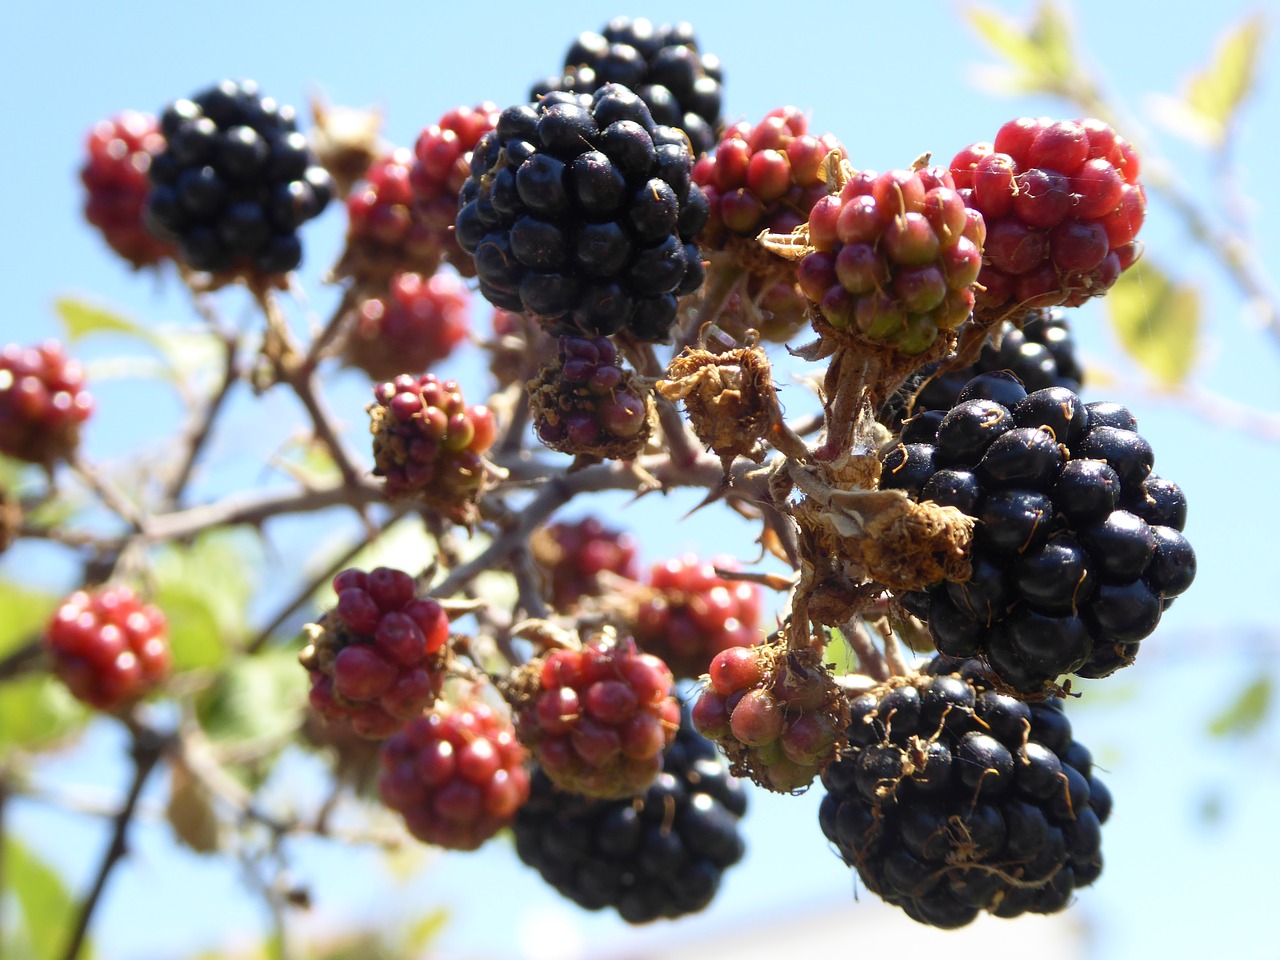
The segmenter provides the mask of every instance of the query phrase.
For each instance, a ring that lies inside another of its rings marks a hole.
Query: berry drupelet
[[[440,693],[444,676],[444,651],[449,635],[448,619],[438,603],[428,597],[418,597],[413,577],[400,570],[382,567],[367,572],[356,569],[342,570],[332,581],[338,603],[318,621],[306,627],[307,642],[298,659],[311,676],[310,705],[330,722],[347,724],[358,736],[373,740],[387,738],[429,707]]]
[[[633,798],[610,800],[591,799],[559,790],[543,770],[534,770],[529,800],[516,816],[514,828],[517,854],[561,894],[587,910],[616,909],[624,921],[635,924],[702,911],[713,899],[725,870],[740,860],[745,848],[737,826],[747,807],[744,785],[730,775],[714,746],[697,734],[686,720],[663,756],[663,770],[648,788]]]
[[[255,82],[226,80],[193,96],[170,104],[160,117],[166,148],[153,157],[149,171],[152,188],[147,209],[148,222],[161,238],[175,241],[181,261],[193,269],[216,274],[237,271],[258,277],[279,276],[300,264],[303,252],[296,230],[323,210],[333,194],[332,178],[315,160],[304,135],[297,130],[294,109],[261,94]]]
[[[94,125],[86,139],[86,160],[80,171],[80,179],[86,190],[84,213],[87,221],[99,230],[110,247],[136,269],[157,264],[173,255],[172,246],[154,237],[146,228],[144,218],[150,186],[148,173],[153,155],[161,151],[165,143],[154,115],[128,111]]]
[[[711,151],[722,122],[722,73],[719,57],[701,53],[691,25],[685,22],[657,26],[643,18],[616,17],[599,32],[582,32],[564,57],[562,76],[548,78],[533,87],[529,97],[532,101],[556,91],[591,93],[608,83],[618,83],[630,88],[645,102],[657,123],[680,129],[687,135],[695,157]]]
[[[157,607],[143,602],[128,587],[107,587],[92,591],[76,591],[59,606],[43,637],[53,657],[54,671],[78,699],[101,710],[112,710],[130,704],[158,685],[169,673],[171,656],[166,618]]]
[[[1072,738],[1071,725],[1058,700],[1029,704],[993,690],[976,664],[938,658],[927,668],[932,675],[898,677],[852,700],[848,746],[822,776],[827,792],[820,806],[820,828],[870,890],[921,923],[948,929],[967,925],[984,911],[1002,917],[1062,911],[1076,889],[1093,883],[1102,872],[1101,827],[1111,812],[1111,794],[1093,772],[1089,750]]]
[[[495,130],[483,136],[472,154],[470,177],[460,192],[456,228],[457,243],[473,257],[481,293],[496,306],[535,315],[551,333],[607,336],[626,330],[642,341],[665,341],[676,318],[678,297],[697,290],[705,274],[695,238],[705,223],[707,207],[702,191],[689,180],[692,160],[683,132],[655,123],[647,106],[630,89],[610,83],[589,96],[561,92],[548,94],[535,104],[509,107],[500,114]]]
[[[942,582],[901,596],[905,608],[926,622],[940,654],[984,659],[997,679],[1011,689],[1034,694],[1063,674],[1100,678],[1132,662],[1140,642],[1154,630],[1165,607],[1190,586],[1195,574],[1195,554],[1182,532],[1186,503],[1177,485],[1152,475],[1154,456],[1128,410],[1116,403],[1086,403],[1064,386],[1028,392],[1014,376],[1002,371],[973,378],[941,420],[927,413],[905,424],[902,439],[883,453],[882,488],[904,490],[914,498],[954,507],[976,520],[968,582]]]

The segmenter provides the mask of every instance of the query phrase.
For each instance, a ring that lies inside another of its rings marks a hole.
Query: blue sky
[[[491,98],[501,106],[523,100],[530,82],[554,71],[573,36],[620,13],[693,22],[703,46],[725,62],[727,116],[752,120],[785,103],[811,111],[811,129],[840,136],[857,165],[879,169],[905,165],[926,149],[942,160],[1020,114],[1077,115],[1050,99],[990,96],[972,83],[974,66],[993,62],[950,3],[818,5],[655,3],[640,11],[589,1],[567,8],[498,2],[482,6],[385,3],[374,8],[319,2],[305,6],[223,0],[215,18],[203,7],[155,3],[20,6],[9,12],[0,61],[0,119],[10,147],[0,153],[0,181],[8,186],[0,273],[5,293],[0,340],[29,342],[58,333],[51,305],[58,295],[84,294],[157,324],[190,318],[176,282],[129,274],[81,220],[78,169],[83,136],[93,122],[126,108],[154,111],[225,76],[256,78],[267,93],[300,106],[318,89],[336,103],[384,109],[387,139],[402,146],[452,106]],[[1191,505],[1187,533],[1199,553],[1199,580],[1171,611],[1135,666],[1079,706],[1076,722],[1108,769],[1117,812],[1103,835],[1108,870],[1076,908],[1101,931],[1097,956],[1190,955],[1199,947],[1248,953],[1250,917],[1264,916],[1280,837],[1273,825],[1280,775],[1274,753],[1203,738],[1203,726],[1255,670],[1275,671],[1277,641],[1251,642],[1273,622],[1280,514],[1265,506],[1280,458],[1274,441],[1212,423],[1198,410],[1156,395],[1122,356],[1100,309],[1090,304],[1072,319],[1087,364],[1115,375],[1105,390],[1091,387],[1086,398],[1128,402],[1156,453],[1156,472],[1182,483]],[[113,879],[96,931],[102,957],[149,960],[220,940],[227,930],[264,922],[234,871],[174,850],[162,825],[141,833],[137,857]],[[456,951],[496,945],[516,927],[487,922],[498,882],[506,897],[550,909],[554,899],[505,847],[478,857],[443,856],[398,895],[361,855],[302,844],[298,868],[330,915],[359,917],[451,902],[456,917],[444,936]],[[1238,0],[1183,6],[1091,0],[1074,6],[1078,37],[1106,82],[1141,117],[1151,93],[1175,91],[1189,68],[1207,58],[1214,36],[1258,6]],[[1149,258],[1203,290],[1203,345],[1195,380],[1215,393],[1267,411],[1279,408],[1280,343],[1251,323],[1247,305],[1158,200],[1142,233]],[[785,870],[792,903],[847,899],[850,879],[816,829],[817,792],[801,799],[765,798],[750,816],[750,859],[728,875],[724,894],[702,924],[728,923],[790,902],[761,898]],[[1280,263],[1280,200],[1272,173],[1280,106],[1276,73],[1264,73],[1235,144],[1261,262]],[[750,532],[707,510],[683,525],[656,521],[685,512],[696,500],[626,508],[621,498],[588,505],[638,527],[647,561],[707,545],[751,556]],[[90,455],[107,460],[176,426],[179,411],[146,386],[116,381],[97,388],[101,409],[86,437]],[[16,815],[78,890],[84,888],[103,839],[99,825],[21,805]],[[125,774],[117,730],[101,726],[82,749],[48,772],[60,782],[118,788]],[[344,216],[335,206],[308,231],[302,280],[321,316],[335,300],[319,279],[340,248]],[[1197,152],[1146,124],[1194,195],[1218,205],[1221,186]],[[220,438],[213,449],[228,456],[268,450],[293,409],[270,395],[260,419],[262,438]],[[590,937],[619,942],[629,934],[619,923],[565,909]],[[353,437],[362,431],[363,386],[339,376],[334,404],[350,403]],[[66,569],[39,551],[24,555],[60,589]],[[1205,797],[1222,790],[1223,821],[1207,827],[1198,818]],[[480,364],[461,357],[452,372],[483,387]],[[221,474],[219,483],[253,482],[257,467]],[[1005,2],[993,7],[1027,16],[1033,4]],[[299,763],[294,786],[316,778]],[[232,318],[243,308],[233,295],[224,301]],[[16,562],[4,561],[0,576],[15,575]],[[281,581],[297,574],[282,562]]]

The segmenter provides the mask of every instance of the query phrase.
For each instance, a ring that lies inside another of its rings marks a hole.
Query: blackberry
[[[557,649],[527,665],[505,692],[513,705],[519,739],[530,748],[543,771],[562,789],[600,798],[633,797],[646,789],[662,767],[662,751],[671,743],[679,723],[679,706],[673,696],[673,676],[662,659],[640,651],[631,637],[619,637],[607,630],[591,637],[580,649]]]
[[[438,702],[425,714],[417,717],[383,743],[380,753],[379,793],[383,803],[401,814],[410,833],[423,842],[454,850],[474,850],[510,824],[529,793],[529,777],[524,765],[528,755],[516,738],[509,718],[478,699],[470,697],[457,702]]]
[[[394,499],[413,497],[458,523],[471,524],[477,518],[476,502],[483,493],[491,473],[482,456],[495,440],[496,428],[492,412],[484,405],[467,406],[456,380],[441,380],[429,372],[416,377],[404,373],[373,388],[375,402],[366,407],[371,417],[370,431],[373,435],[374,475],[384,478],[387,497]]]
[[[311,678],[310,704],[328,722],[346,725],[359,736],[373,740],[385,738],[400,729],[434,702],[444,682],[445,646],[449,637],[449,621],[438,603],[427,597],[417,597],[414,577],[400,570],[380,567],[368,572],[350,568],[337,574],[332,582],[338,603],[316,623],[306,625],[307,644],[298,656]]]
[[[95,124],[86,138],[86,160],[80,171],[80,179],[86,190],[84,212],[86,220],[100,231],[110,247],[136,269],[156,265],[173,255],[171,246],[153,237],[144,225],[144,213],[150,188],[148,173],[152,156],[163,148],[164,142],[157,119],[153,115],[128,111]]]
[[[656,122],[685,131],[695,157],[711,150],[722,123],[722,71],[718,57],[701,53],[691,25],[685,22],[657,27],[645,18],[616,17],[599,32],[581,33],[564,57],[562,76],[545,78],[530,90],[530,98],[535,100],[556,91],[590,93],[611,82],[632,88],[648,107]]]
[[[534,558],[547,571],[551,601],[558,610],[567,611],[575,607],[584,596],[600,596],[606,589],[600,574],[607,572],[618,577],[635,581],[637,574],[635,540],[629,534],[606,527],[598,518],[587,516],[575,523],[554,523],[536,531],[530,541]]]
[[[1101,827],[1111,812],[1110,794],[1093,772],[1089,750],[1072,738],[1071,724],[1058,701],[1029,704],[996,691],[976,664],[939,657],[926,668],[929,675],[898,677],[853,700],[848,747],[822,776],[827,791],[818,813],[823,832],[871,891],[901,909],[918,922],[947,929],[966,925],[984,911],[1002,917],[1062,911],[1074,890],[1093,883],[1102,872]]]
[[[346,197],[348,225],[344,249],[333,271],[334,278],[350,278],[362,289],[385,287],[397,272],[416,272],[429,276],[436,270],[442,255],[442,245],[438,237],[428,230],[416,211],[410,173],[414,163],[413,153],[404,148],[398,148],[372,161],[361,181]]]
[[[85,386],[84,370],[80,362],[67,356],[60,342],[49,340],[27,349],[17,344],[7,344],[0,352],[0,453],[33,463],[48,465],[72,455],[78,445],[80,428],[93,412],[95,402]]]
[[[460,192],[455,234],[460,247],[473,257],[481,293],[498,308],[531,313],[551,332],[607,336],[626,330],[643,341],[665,341],[676,318],[677,297],[696,291],[704,276],[701,254],[694,240],[706,219],[706,199],[690,178],[692,159],[681,131],[654,123],[648,107],[630,89],[609,83],[591,96],[552,92],[535,104],[511,107],[501,113],[495,129],[481,137],[472,155],[470,176]]]
[[[781,639],[751,647],[733,647],[714,655],[708,670],[708,683],[691,710],[695,729],[718,745],[730,759],[733,772],[771,790],[786,793],[804,790],[833,759],[841,743],[849,709],[842,694],[815,650],[787,650]]]
[[[534,770],[529,799],[516,815],[514,827],[517,854],[561,894],[589,911],[613,907],[627,923],[639,924],[660,918],[673,918],[703,910],[714,897],[724,871],[742,858],[745,848],[737,826],[748,804],[742,783],[731,776],[713,746],[694,731],[686,718],[663,756],[663,771],[646,791],[636,797],[618,800],[594,800],[558,790],[542,769]]]
[[[939,167],[884,172],[856,171],[846,162],[841,162],[839,192],[819,198],[810,211],[807,234],[811,252],[798,262],[798,285],[829,327],[913,357],[929,349],[941,333],[954,331],[970,317],[974,300],[974,285],[981,267],[985,230],[982,217],[966,207],[947,169]]]
[[[956,508],[977,519],[970,558],[973,575],[965,582],[943,581],[900,598],[906,607],[923,615],[940,654],[983,658],[999,681],[1017,691],[1035,694],[1064,673],[1100,678],[1131,662],[1140,642],[1156,628],[1162,612],[1195,578],[1195,555],[1179,526],[1185,519],[1185,500],[1175,484],[1151,475],[1154,459],[1150,445],[1138,434],[1132,414],[1116,403],[1087,404],[1064,386],[1028,392],[1009,374],[985,374],[969,382],[930,435],[912,430],[919,442],[897,446],[885,452],[881,486]]]
[[[296,229],[322,211],[333,195],[333,179],[315,160],[304,135],[297,131],[294,109],[261,94],[255,82],[227,80],[186,99],[174,101],[163,112],[160,123],[166,146],[153,157],[149,172],[152,187],[147,208],[148,222],[160,238],[175,241],[181,260],[193,269],[213,273],[246,270],[260,276],[277,276],[298,267],[303,253]]]
[[[725,580],[716,573],[716,568],[737,570],[737,563],[727,556],[710,562],[690,555],[655,564],[650,571],[648,595],[639,605],[634,618],[636,638],[642,648],[663,658],[677,678],[694,679],[704,674],[713,658],[722,651],[734,647],[745,647],[761,639],[762,601],[760,587],[749,582]]]
[[[469,333],[468,319],[471,294],[465,283],[452,272],[439,271],[428,276],[410,272],[393,275],[385,293],[359,300],[342,342],[342,356],[345,363],[364,371],[374,380],[388,380],[402,373],[418,373],[447,358]]]
[[[119,586],[72,593],[58,608],[43,637],[52,654],[55,673],[78,699],[101,710],[113,710],[131,703],[158,685],[167,676],[172,661],[166,616],[156,607],[143,602],[128,588]]]
[[[654,408],[651,390],[619,364],[616,349],[611,341],[603,337],[565,337],[559,339],[559,357],[542,368],[537,377],[527,383],[533,420],[539,440],[551,449],[576,456],[631,460],[642,451],[650,435]]]
[[[1021,118],[1005,123],[992,142],[975,143],[963,149],[951,162],[951,172],[967,204],[982,213],[988,228],[974,319],[984,322],[1018,315],[1031,308],[1056,305],[1077,306],[1092,297],[1102,295],[1140,255],[1135,239],[1145,217],[1145,190],[1139,181],[1140,163],[1134,148],[1105,123],[1095,119],[1052,121],[1048,118]]]

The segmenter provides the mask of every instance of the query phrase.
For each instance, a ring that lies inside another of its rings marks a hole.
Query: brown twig
[[[238,341],[232,334],[220,333],[224,351],[222,376],[218,387],[194,420],[185,443],[183,458],[177,467],[164,493],[162,502],[168,505],[174,505],[178,503],[191,476],[199,456],[212,433],[212,429],[234,385],[239,380],[239,368],[237,363]]]
[[[126,836],[144,785],[160,759],[171,744],[172,740],[147,728],[134,726],[132,756],[134,767],[133,780],[124,802],[115,818],[111,837],[90,891],[81,905],[65,949],[62,954],[63,960],[75,960],[80,954],[93,916],[111,872],[127,851]]]

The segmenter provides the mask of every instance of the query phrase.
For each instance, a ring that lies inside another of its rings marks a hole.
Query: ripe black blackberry
[[[590,93],[611,82],[632,88],[647,105],[657,123],[683,129],[689,138],[695,158],[712,150],[722,124],[722,71],[718,56],[700,53],[692,26],[685,22],[657,27],[645,18],[616,17],[599,32],[582,32],[565,55],[561,76],[544,79],[530,90],[531,100],[555,91]]]
[[[529,798],[517,815],[514,826],[517,854],[561,894],[590,911],[612,906],[628,923],[639,924],[663,917],[672,918],[703,910],[716,893],[724,870],[742,858],[744,847],[737,825],[747,806],[743,783],[732,777],[713,745],[694,731],[686,715],[672,745],[664,753],[664,771],[642,796],[617,800],[596,800],[556,790],[541,768],[534,771]]]
[[[945,416],[925,413],[903,425],[902,440],[883,453],[882,488],[906,490],[912,497],[954,507],[977,519],[971,555],[972,576],[966,583],[944,582],[900,596],[904,606],[927,623],[938,651],[953,657],[982,657],[1002,684],[1025,693],[1037,692],[1063,674],[1101,678],[1132,662],[1140,642],[1154,630],[1164,609],[1191,584],[1195,574],[1195,554],[1182,532],[1186,502],[1176,484],[1151,475],[1154,457],[1129,411],[1117,403],[1086,403],[1065,387],[1049,387],[1028,394],[1016,378],[1001,370],[971,379]]]
[[[953,406],[960,391],[975,376],[1000,370],[1011,372],[1030,391],[1056,386],[1079,392],[1083,381],[1083,370],[1075,352],[1075,345],[1070,326],[1062,310],[1045,308],[1032,311],[1019,328],[1007,321],[1001,323],[983,347],[976,362],[968,367],[936,375],[936,363],[914,375],[891,397],[881,412],[880,421],[894,430],[899,429],[904,418],[933,410],[946,411]]]
[[[609,83],[590,96],[553,91],[535,104],[512,106],[501,113],[495,130],[482,137],[472,154],[471,175],[460,193],[455,235],[462,249],[473,256],[481,292],[497,307],[535,315],[550,333],[612,335],[625,329],[646,342],[665,340],[676,317],[677,297],[696,291],[706,274],[695,238],[708,216],[706,198],[690,178],[692,158],[682,131],[655,123],[645,102],[624,86]]]
[[[180,258],[193,269],[214,273],[243,269],[266,276],[283,274],[297,267],[303,255],[296,228],[321,212],[333,196],[331,176],[315,160],[304,135],[297,130],[294,109],[262,95],[254,81],[224,81],[193,96],[170,103],[160,118],[165,147],[150,164],[151,191],[147,211],[149,226],[162,238],[177,243]]]
[[[1089,750],[1072,738],[1071,725],[1058,700],[1029,704],[995,691],[977,663],[938,658],[925,669],[934,675],[898,677],[853,700],[848,749],[822,774],[827,793],[820,806],[820,827],[873,893],[900,907],[916,921],[945,929],[965,926],[984,910],[1000,917],[1062,911],[1075,889],[1093,883],[1102,872],[1101,827],[1110,814],[1111,794],[1093,772]]]

